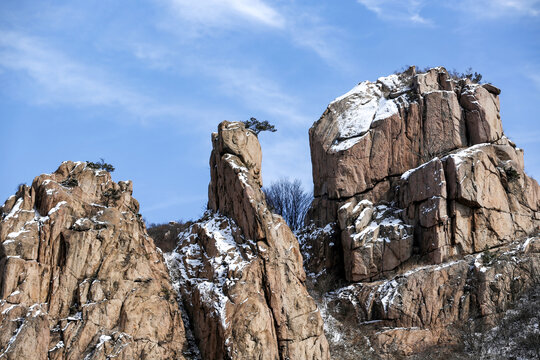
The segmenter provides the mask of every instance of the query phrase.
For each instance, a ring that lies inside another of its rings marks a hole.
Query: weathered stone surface
[[[481,251],[508,243],[517,237],[523,237],[535,233],[540,225],[537,219],[539,186],[523,172],[523,153],[503,135],[499,110],[498,89],[490,85],[473,84],[469,79],[452,79],[444,68],[435,68],[417,75],[413,68],[402,74],[379,78],[376,83],[363,82],[348,93],[332,102],[321,118],[309,129],[314,179],[315,198],[307,220],[321,227],[338,220],[340,207],[350,199],[370,201],[374,204],[397,201],[397,206],[404,210],[402,221],[414,227],[414,251],[432,263],[440,263],[452,257]],[[359,253],[349,240],[343,242],[344,266],[348,279],[352,281],[351,272],[347,269]],[[349,239],[352,231],[340,226],[343,239]],[[372,263],[372,269],[380,268]]]
[[[404,73],[380,78],[375,83],[363,82],[348,93],[332,102],[322,116],[310,129],[310,145],[312,158],[314,185],[314,194],[316,198],[326,196],[330,199],[341,199],[368,192],[379,183],[391,177],[399,176],[408,170],[416,167],[436,156],[440,156],[452,150],[468,146],[469,142],[464,111],[458,100],[463,88],[463,83],[451,78],[444,68],[436,68],[422,74],[416,74],[414,67]],[[490,114],[489,123],[494,122]],[[479,96],[486,95],[479,90]],[[375,203],[381,199],[372,199]],[[486,112],[491,114],[491,108]],[[484,107],[489,108],[487,102]],[[379,194],[384,197],[388,194]]]
[[[493,325],[523,291],[539,281],[535,276],[540,269],[540,238],[531,238],[525,243],[502,249],[488,256],[475,255],[453,262],[437,265],[418,267],[388,280],[369,283],[357,283],[328,294],[326,298],[331,316],[340,321],[344,321],[344,316],[350,318],[352,312],[360,329],[370,336],[372,343],[383,352],[407,354],[418,352],[441,341],[458,342],[458,338],[452,337],[451,330],[458,329],[470,319],[476,319],[485,325]]]
[[[501,140],[494,144],[481,144],[455,152],[441,159],[435,159],[403,174],[397,193],[400,207],[405,209],[406,220],[414,225],[420,254],[429,254],[430,262],[439,263],[451,257],[478,252],[508,243],[516,239],[538,232],[540,225],[535,215],[538,211],[536,191],[530,191],[538,185],[524,173],[520,153],[505,140]]]
[[[503,135],[499,112],[500,108],[497,90],[494,86],[473,84],[467,79],[452,79],[444,68],[435,68],[418,75],[412,67],[407,72],[378,79],[375,83],[363,82],[348,93],[332,102],[322,116],[309,130],[314,183],[315,207],[319,198],[338,201],[354,196],[368,195],[375,204],[392,196],[393,187],[372,194],[373,189],[434,158],[444,156],[452,151],[472,145],[500,140]],[[311,211],[309,220],[318,222],[316,211]],[[328,222],[335,221],[337,213],[326,215]]]
[[[308,269],[312,278],[316,277],[318,274],[334,272],[337,277],[341,277],[343,271],[342,267],[343,261],[343,256],[340,237],[339,225],[335,223],[329,223],[324,228],[320,228],[313,224],[303,228],[295,233],[300,245],[300,249],[303,256],[304,265],[304,269]]]
[[[465,123],[463,120],[462,110],[459,104],[457,96],[454,91],[433,91],[427,93],[423,96],[424,104],[424,113],[425,117],[423,122],[424,140],[423,149],[428,158],[432,158],[451,150],[467,146],[467,136]]]
[[[467,123],[471,145],[489,142],[493,142],[497,140],[502,136],[503,132],[500,116],[500,105],[498,95],[489,92],[485,87],[474,84],[465,86],[461,94],[460,101],[461,106],[465,109],[465,116]]]
[[[358,201],[353,198],[342,206],[338,213],[344,259],[344,267],[346,279],[350,281],[361,281],[377,277],[386,272],[394,269],[411,257],[413,245],[412,227],[402,222],[397,216],[395,210],[384,205],[374,207],[372,203],[366,200]]]
[[[213,134],[213,149],[210,160],[211,180],[209,187],[209,213],[181,237],[178,247],[170,261],[170,266],[180,284],[178,288],[187,306],[195,327],[195,333],[205,359],[239,358],[284,359],[329,359],[328,346],[323,330],[323,323],[314,301],[308,294],[304,283],[306,279],[298,242],[282,218],[269,212],[261,187],[260,168],[261,164],[260,147],[256,136],[241,123],[224,122],[219,125],[217,134]]]
[[[83,163],[64,162],[55,173],[36,177],[31,187],[21,186],[16,195],[8,199],[0,211],[0,326],[8,336],[0,337],[0,355],[10,359],[100,359],[113,356],[120,359],[147,358],[183,358],[182,352],[185,345],[184,330],[178,305],[173,297],[169,277],[162,257],[147,234],[138,211],[138,203],[132,196],[132,182],[112,182],[109,172],[92,170]]]
[[[413,67],[407,73],[380,78],[375,83],[363,82],[346,94],[334,100],[309,132],[312,157],[315,197],[306,222],[322,228],[328,223],[338,223],[343,254],[342,268],[346,281],[356,282],[336,292],[328,292],[321,304],[335,304],[332,316],[325,310],[325,321],[350,329],[351,313],[356,313],[360,331],[344,336],[369,336],[369,344],[388,353],[412,354],[436,343],[455,344],[457,337],[445,329],[461,325],[470,318],[480,318],[482,323],[492,325],[501,312],[505,311],[521,292],[537,281],[538,253],[516,245],[518,249],[508,250],[509,244],[540,234],[540,186],[524,172],[523,151],[504,136],[500,116],[499,89],[489,84],[475,84],[469,79],[456,79],[440,67],[417,75]],[[483,265],[481,259],[490,257],[490,251],[499,251],[500,261]],[[340,334],[328,332],[327,336],[334,350]],[[332,268],[322,268],[318,262],[317,273],[340,273]],[[524,277],[514,288],[511,272]],[[528,241],[527,248],[535,249],[539,239]],[[314,271],[314,262],[306,263],[308,271]],[[392,211],[379,211],[383,205]],[[390,241],[376,242],[386,236]]]

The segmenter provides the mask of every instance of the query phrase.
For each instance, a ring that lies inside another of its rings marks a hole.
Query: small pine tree
[[[270,124],[267,120],[263,121],[262,122],[253,117],[252,117],[248,120],[242,122],[244,123],[246,128],[252,130],[257,136],[261,131],[265,131],[276,132],[277,130],[274,125]]]
[[[101,157],[99,162],[94,162],[88,161],[86,162],[88,167],[95,170],[104,170],[111,173],[115,170],[114,166],[108,163],[105,163],[104,159],[102,158]]]

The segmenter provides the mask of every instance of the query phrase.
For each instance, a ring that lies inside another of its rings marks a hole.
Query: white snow
[[[87,220],[91,220],[87,218],[79,218],[74,224],[74,225],[79,226],[83,226],[86,219]]]
[[[56,204],[56,206],[49,211],[47,215],[49,216],[59,210],[61,206],[66,205],[67,203],[67,201],[60,201],[60,202]]]
[[[4,220],[7,220],[11,218],[16,217],[15,214],[19,211],[21,206],[23,202],[23,197],[19,198],[13,207],[8,215],[6,216]]]
[[[373,203],[370,201],[365,199],[363,200],[362,200],[354,207],[352,212],[353,214],[357,212],[362,206],[369,207],[373,206]]]
[[[336,120],[338,128],[337,142],[331,146],[331,150],[336,152],[348,149],[357,143],[360,139],[370,128],[373,122],[385,119],[399,112],[399,102],[407,103],[406,97],[402,95],[394,99],[389,99],[385,97],[384,91],[405,91],[409,89],[397,74],[389,76],[380,78],[375,82],[366,81],[362,82],[345,94],[337,98],[331,102],[330,107],[334,114],[339,114]],[[335,109],[339,106],[339,110]]]
[[[82,319],[82,312],[77,312],[74,316],[70,316],[66,318],[66,320],[71,321],[78,321]]]
[[[58,349],[64,348],[64,346],[65,346],[63,341],[59,341],[54,347],[49,350],[49,352],[52,352]]]
[[[202,302],[208,306],[220,320],[221,325],[225,330],[228,326],[227,319],[227,305],[231,303],[226,294],[228,289],[241,279],[243,269],[251,263],[255,256],[251,252],[250,246],[245,243],[237,243],[234,235],[238,230],[232,221],[218,214],[214,214],[208,219],[195,224],[203,229],[207,237],[214,242],[205,243],[205,247],[201,246],[196,235],[191,233],[191,228],[179,235],[179,246],[175,252],[164,254],[166,262],[173,280],[173,286],[178,293],[182,291],[193,291],[187,289],[195,289],[200,295]],[[207,251],[218,252],[212,257],[208,256]],[[212,270],[208,274],[208,264]]]
[[[373,121],[375,121],[385,119],[395,114],[399,111],[395,101],[386,99],[387,98],[382,97],[379,101],[379,105]]]
[[[23,229],[16,232],[12,232],[7,235],[7,237],[8,239],[12,239],[16,238],[21,234],[26,232],[30,232],[30,230],[25,230]],[[8,240],[6,240],[4,243],[4,244],[7,243]]]
[[[99,339],[99,341],[97,345],[96,344],[96,348],[98,348],[104,344],[104,343],[109,341],[112,340],[112,337],[107,335],[101,335]]]
[[[224,158],[227,162],[229,164],[230,164],[233,169],[238,170],[237,172],[235,171],[239,178],[245,186],[249,186],[248,180],[247,176],[248,170],[246,167],[238,165],[235,161],[235,158],[230,154],[226,154]]]
[[[396,298],[399,294],[398,289],[398,284],[396,280],[392,280],[384,283],[377,289],[380,295],[380,299],[384,309],[387,314],[389,305],[393,304]]]
[[[331,149],[336,152],[346,150],[350,148],[360,141],[363,137],[352,137],[354,138],[347,139],[338,143],[334,145],[332,145]]]
[[[397,74],[394,74],[384,77],[377,78],[377,82],[382,84],[388,88],[388,89],[393,90],[400,88],[402,86],[402,82]]]
[[[443,161],[450,157],[451,158],[452,158],[457,169],[463,163],[466,158],[469,158],[476,153],[480,151],[485,147],[490,145],[492,144],[486,143],[481,143],[483,144],[478,144],[458,151],[452,154],[450,154],[446,156],[442,159]]]
[[[409,170],[402,174],[401,179],[402,180],[408,180],[408,179],[412,173],[416,172],[416,171],[425,167],[432,162],[440,160],[438,159],[440,158],[436,157],[431,160],[415,168]]]
[[[2,315],[6,315],[7,314],[13,309],[18,306],[16,305],[10,305],[10,306],[2,311]]]

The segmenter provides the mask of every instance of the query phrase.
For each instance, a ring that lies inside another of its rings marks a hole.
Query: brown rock
[[[502,125],[499,112],[500,108],[499,100],[498,96],[491,93],[483,87],[475,84],[464,86],[461,93],[460,102],[461,106],[465,109],[465,116],[467,123],[471,145],[489,142],[493,142],[499,139],[502,135]]]
[[[9,198],[1,209],[0,236],[0,326],[9,330],[10,338],[0,337],[0,352],[9,358],[26,359],[78,359],[82,358],[95,359],[113,356],[120,359],[145,358],[183,358],[182,353],[186,342],[179,308],[173,297],[169,277],[162,257],[147,234],[138,211],[138,203],[132,196],[132,186],[130,182],[113,183],[108,172],[89,169],[85,163],[64,162],[54,174],[37,176],[31,187],[21,186],[15,197]],[[20,322],[17,330],[12,325],[15,314]]]
[[[219,125],[217,134],[212,134],[213,148],[210,161],[211,179],[209,187],[209,207],[212,211],[192,227],[181,239],[174,258],[170,260],[172,270],[180,283],[178,287],[186,302],[195,327],[195,334],[205,358],[210,359],[234,358],[293,359],[329,359],[328,346],[323,330],[323,323],[314,301],[308,294],[304,284],[305,278],[298,241],[281,217],[270,212],[261,189],[260,168],[261,164],[260,147],[256,136],[241,123],[224,122]]]
[[[432,158],[440,154],[462,147],[467,146],[467,138],[465,122],[462,115],[462,111],[458,101],[457,96],[453,91],[433,91],[424,95],[425,119],[423,124],[424,136],[424,143],[423,148],[428,158]]]
[[[349,281],[360,281],[378,277],[385,272],[393,270],[408,259],[412,253],[412,227],[404,223],[397,217],[394,209],[383,206],[374,207],[372,203],[366,200],[357,202],[354,198],[340,208],[339,213],[341,236],[344,258],[345,277]]]
[[[477,316],[480,323],[493,325],[496,321],[524,291],[536,282],[534,275],[540,268],[540,238],[532,238],[524,244],[515,244],[509,248],[501,248],[498,253],[492,254],[493,259],[486,263],[480,255],[468,256],[460,260],[444,264],[419,267],[386,280],[370,283],[358,283],[346,287],[327,295],[330,313],[337,319],[341,319],[341,309],[348,309],[348,319],[354,314],[361,332],[369,336],[372,343],[378,351],[391,353],[398,352],[404,355],[410,355],[443,341],[458,342],[460,338],[452,337],[452,331],[459,330],[461,325],[470,318]],[[377,331],[369,331],[371,326],[376,326]]]

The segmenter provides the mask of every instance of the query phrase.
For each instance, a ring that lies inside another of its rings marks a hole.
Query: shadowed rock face
[[[209,187],[209,212],[180,237],[179,245],[168,261],[173,278],[194,324],[194,331],[204,359],[329,359],[328,346],[323,330],[323,322],[314,301],[308,294],[304,285],[305,277],[298,241],[282,218],[269,212],[261,186],[260,168],[262,156],[258,139],[252,131],[246,130],[243,123],[223,122],[218,126],[218,132],[212,135],[213,148],[210,160],[211,180]]]
[[[138,203],[132,196],[132,182],[113,183],[108,172],[90,169],[85,163],[64,162],[55,173],[37,176],[30,187],[23,185],[0,209],[0,358],[12,359],[102,359],[112,357],[119,359],[182,359],[185,341],[183,324],[163,258],[148,235],[140,216]]]

